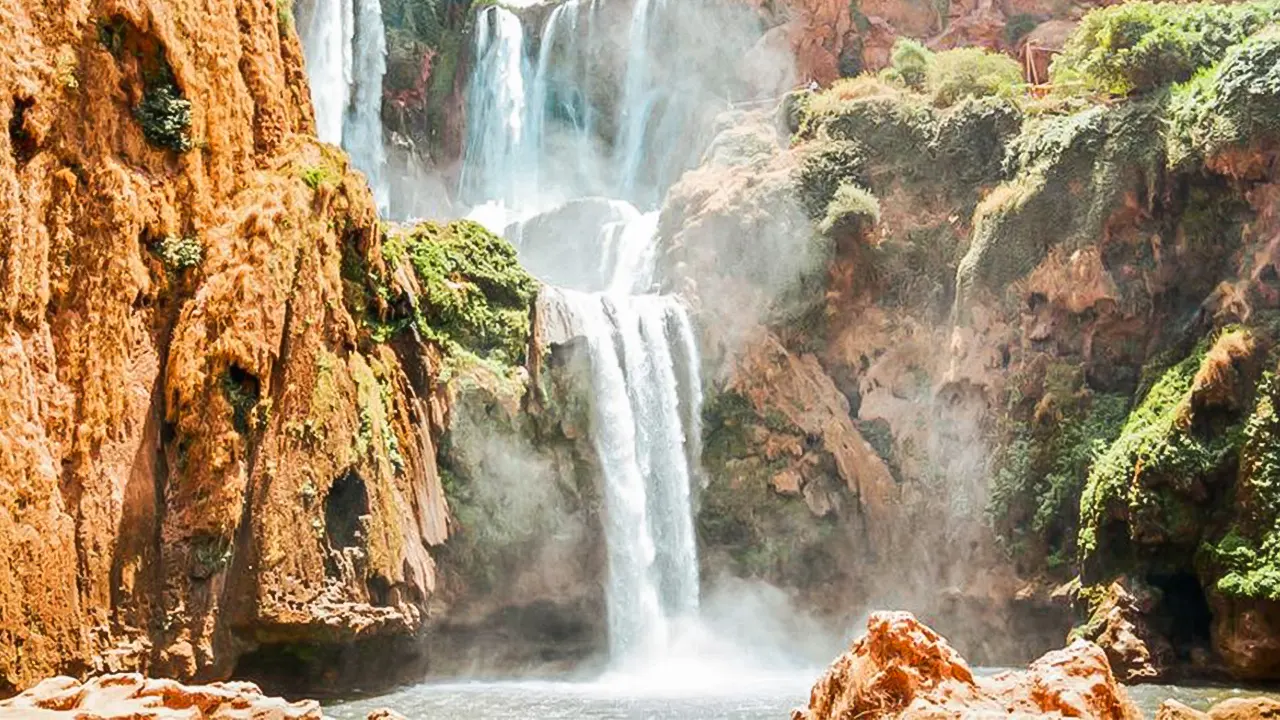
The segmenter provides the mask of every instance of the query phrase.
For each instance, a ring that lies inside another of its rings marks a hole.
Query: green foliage
[[[233,544],[227,539],[219,536],[205,535],[198,535],[190,539],[190,564],[188,572],[191,577],[198,580],[205,580],[220,572],[230,565],[233,558],[234,550]]]
[[[299,176],[302,180],[310,189],[315,190],[322,186],[333,186],[337,184],[340,178],[336,172],[327,165],[322,163],[318,165],[302,167],[299,171]]]
[[[1255,0],[1251,2],[1227,5],[1211,2],[1177,3],[1130,2],[1090,11],[1052,65],[1054,83],[1065,81],[1068,74],[1090,88],[1119,95],[1143,92],[1190,79],[1198,70],[1216,62],[1230,46],[1240,42],[1267,24],[1280,18],[1280,0]]]
[[[199,266],[203,260],[204,250],[203,245],[197,236],[175,236],[171,235],[164,238],[154,246],[154,251],[167,268],[173,272],[181,272],[187,269]]]
[[[189,133],[191,122],[190,112],[191,106],[190,102],[182,97],[181,92],[175,83],[171,80],[148,83],[141,102],[134,111],[135,116],[141,125],[147,141],[154,145],[170,149],[183,154],[192,149],[193,143]]]
[[[1234,529],[1216,544],[1206,544],[1201,550],[1200,562],[1207,562],[1222,573],[1215,586],[1216,590],[1226,596],[1244,598],[1280,601],[1280,533],[1274,530],[1264,536],[1264,542],[1259,546]]]
[[[1010,47],[1015,47],[1033,30],[1045,19],[1044,17],[1025,13],[1020,13],[1009,18],[1005,27],[1005,42]]]
[[[1124,396],[1105,394],[1078,394],[1070,389],[1051,390],[1052,378],[1046,378],[1046,392],[1053,397],[1061,416],[1034,428],[1026,424],[996,453],[988,512],[998,536],[1013,548],[1037,547],[1048,556],[1056,555],[1062,560],[1072,555],[1081,495],[1091,465],[1118,433],[1125,420],[1128,402]]]
[[[809,216],[816,220],[824,217],[829,206],[840,188],[847,183],[866,184],[868,176],[866,169],[866,151],[860,143],[847,140],[815,142],[802,157],[796,177],[800,200]]]
[[[1129,536],[1137,542],[1157,543],[1185,537],[1195,532],[1195,511],[1184,495],[1189,487],[1233,463],[1243,438],[1240,424],[1217,428],[1208,433],[1193,432],[1188,407],[1193,382],[1209,351],[1209,340],[1201,342],[1191,355],[1165,372],[1129,416],[1118,438],[1094,464],[1081,500],[1081,528],[1079,542],[1083,560],[1106,550],[1100,546],[1102,527],[1118,516],[1126,518]],[[1247,338],[1246,330],[1227,329],[1219,339],[1232,333]]]
[[[855,233],[878,224],[880,219],[880,204],[874,195],[855,183],[846,181],[840,185],[826,210],[826,214],[819,227],[823,233]]]
[[[432,222],[421,223],[405,233],[387,237],[386,254],[393,262],[400,254],[412,265],[419,279],[423,293],[418,321],[420,331],[427,337],[441,343],[447,350],[468,352],[506,364],[517,365],[524,361],[530,330],[530,311],[538,286],[536,280],[519,265],[514,248],[505,240],[471,221],[458,221],[443,225]]]
[[[934,53],[917,41],[904,37],[899,37],[895,42],[891,51],[891,71],[888,76],[892,79],[900,81],[908,87],[918,91],[923,90],[934,58]]]
[[[1010,179],[991,192],[976,208],[972,243],[957,273],[958,292],[966,293],[979,286],[999,292],[1009,283],[1024,276],[1042,261],[1051,248],[1057,247],[1068,253],[1097,242],[1109,217],[1130,192],[1142,198],[1165,167],[1161,109],[1159,103],[1131,102],[1112,107],[1099,106],[1069,115],[1051,115],[1029,118],[1024,124],[1021,133],[1008,144],[1004,172]]]
[[[1000,179],[1007,144],[1017,135],[1022,123],[1022,115],[1016,106],[1004,98],[984,98],[966,97],[941,116],[928,149],[938,171],[949,180],[949,185],[957,191],[958,196],[975,194],[981,185],[992,183]]]
[[[1001,97],[1010,99],[1020,90],[1023,83],[1022,72],[1018,63],[1007,55],[989,52],[980,48],[958,48],[941,52],[934,55],[926,71],[926,84],[934,105],[940,107],[948,107],[965,98]]]
[[[1202,70],[1190,80],[1175,87],[1170,95],[1167,132],[1169,163],[1174,167],[1204,158],[1229,147],[1240,146],[1280,135],[1280,32],[1264,32],[1231,48],[1216,66]]]

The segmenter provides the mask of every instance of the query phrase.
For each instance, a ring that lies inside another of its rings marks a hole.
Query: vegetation
[[[826,210],[826,215],[818,227],[823,233],[856,233],[875,225],[880,221],[880,206],[878,200],[871,193],[855,183],[845,182],[838,189]]]
[[[191,119],[190,115],[191,105],[182,95],[175,82],[170,79],[148,84],[142,100],[135,110],[135,115],[142,127],[144,135],[150,143],[182,153],[189,151],[194,146],[190,134]]]
[[[1023,84],[1022,71],[1018,63],[1007,55],[989,52],[979,48],[958,48],[937,53],[932,59],[927,71],[927,88],[935,106],[948,107],[965,98],[1013,97]]]
[[[383,253],[394,263],[404,261],[413,267],[422,289],[416,322],[424,336],[439,343],[452,353],[464,352],[509,365],[523,364],[529,339],[531,306],[537,291],[537,281],[518,264],[515,250],[507,241],[471,221],[458,221],[447,224],[424,222],[405,232],[388,235]]]
[[[1212,344],[1203,341],[1188,357],[1165,372],[1129,416],[1118,438],[1098,459],[1090,473],[1081,502],[1080,552],[1085,563],[1095,559],[1105,564],[1108,558],[1090,556],[1106,554],[1102,542],[1103,527],[1118,515],[1127,519],[1128,535],[1134,542],[1147,544],[1195,542],[1199,528],[1198,511],[1189,498],[1195,494],[1195,486],[1210,482],[1234,462],[1242,441],[1242,425],[1237,419],[1208,412],[1198,413],[1194,398],[1217,392],[1235,371],[1231,358],[1239,356],[1233,347],[1251,351],[1254,341],[1250,331],[1234,328],[1223,331]]]
[[[1199,70],[1213,64],[1232,46],[1241,42],[1267,24],[1280,19],[1280,0],[1256,0],[1246,3],[1226,5],[1209,2],[1183,4],[1175,3],[1130,2],[1092,11],[1084,19],[1054,63],[1051,71],[1054,83],[1079,83],[1090,89],[1121,95],[1146,92],[1175,83],[1187,81]]]
[[[167,269],[173,272],[180,272],[193,267],[199,266],[203,260],[204,248],[198,237],[168,235],[154,246],[154,250]]]
[[[1169,103],[1168,151],[1170,164],[1176,166],[1203,159],[1229,147],[1237,147],[1280,135],[1280,31],[1270,31],[1251,38],[1230,49],[1219,64],[1201,71],[1189,81],[1173,88]]]

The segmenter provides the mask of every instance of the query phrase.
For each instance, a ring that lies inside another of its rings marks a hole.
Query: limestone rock
[[[836,660],[813,688],[808,707],[793,711],[792,720],[832,720],[852,717],[865,718],[1016,717],[1074,717],[1104,720],[1137,720],[1141,716],[1111,672],[1102,649],[1081,640],[1062,650],[1051,652],[1035,662],[1026,670],[1005,672],[992,677],[975,676],[965,661],[936,633],[905,612],[879,612],[868,618],[867,633],[846,653]]]
[[[1126,683],[1151,682],[1160,678],[1174,658],[1173,649],[1168,640],[1149,628],[1145,614],[1152,609],[1152,600],[1148,598],[1149,592],[1131,591],[1123,580],[1114,582],[1106,589],[1103,599],[1093,608],[1091,618],[1078,634],[1082,638],[1096,643],[1103,648],[1117,678]]]
[[[1173,700],[1167,700],[1160,707],[1155,720],[1263,720],[1271,718],[1280,718],[1280,701],[1268,698],[1232,698],[1216,704],[1206,712],[1201,712]]]
[[[311,700],[290,703],[279,698],[265,696],[255,684],[244,682],[214,683],[203,686],[186,686],[168,679],[147,679],[137,673],[100,676],[82,683],[68,677],[57,677],[43,681],[17,696],[0,703],[0,719],[67,720],[91,717],[97,720],[265,720],[324,720],[319,704]]]

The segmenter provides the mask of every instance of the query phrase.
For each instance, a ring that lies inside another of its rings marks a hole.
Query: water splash
[[[481,11],[476,18],[475,39],[476,64],[468,95],[468,120],[467,143],[460,185],[462,198],[474,204],[495,201],[514,206],[519,202],[518,191],[526,185],[530,150],[525,130],[527,111],[525,80],[528,70],[525,54],[524,32],[519,19],[509,10],[495,5]]]

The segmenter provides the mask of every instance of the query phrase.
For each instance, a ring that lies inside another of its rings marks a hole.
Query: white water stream
[[[388,206],[389,190],[386,180],[386,157],[383,143],[381,113],[383,80],[386,70],[386,39],[380,0],[296,0],[294,12],[305,55],[318,136],[324,142],[340,145],[348,152],[354,165],[365,174],[380,210],[385,212]]]

